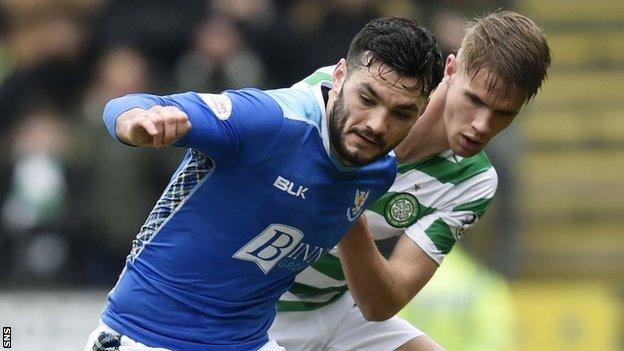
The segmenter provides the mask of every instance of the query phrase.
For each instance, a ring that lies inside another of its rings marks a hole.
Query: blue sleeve
[[[139,108],[148,109],[157,105],[178,107],[188,115],[192,126],[190,131],[174,145],[183,147],[194,148],[218,161],[249,161],[261,159],[266,152],[270,149],[276,137],[280,132],[284,122],[282,110],[272,98],[262,91],[254,89],[239,90],[229,91],[222,94],[200,94],[192,92],[167,96],[158,96],[143,94],[134,94],[113,100],[107,104],[104,114],[104,121],[110,134],[117,139],[115,128],[116,118],[122,113],[133,108]]]

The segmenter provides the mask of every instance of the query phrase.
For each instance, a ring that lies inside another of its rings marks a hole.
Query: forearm
[[[407,285],[407,280],[398,269],[393,269],[392,264],[381,255],[368,231],[358,230],[354,227],[343,239],[339,245],[341,262],[350,291],[363,314],[367,320],[381,321],[389,318],[396,314],[400,309],[408,303],[412,296],[411,290]]]

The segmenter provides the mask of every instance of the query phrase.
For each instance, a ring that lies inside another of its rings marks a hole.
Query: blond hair
[[[551,53],[543,31],[531,19],[511,11],[497,11],[484,17],[478,18],[468,24],[458,55],[462,61],[466,73],[473,79],[480,71],[485,70],[488,74],[488,92],[500,82],[504,94],[520,95],[527,102],[535,96],[547,76],[547,70],[551,62]]]

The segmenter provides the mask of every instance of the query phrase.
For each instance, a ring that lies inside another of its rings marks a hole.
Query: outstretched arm
[[[360,220],[354,225],[339,244],[340,258],[350,291],[365,318],[370,321],[382,321],[390,318],[400,311],[429,280],[438,268],[438,264],[431,258],[405,234],[401,236],[389,259],[384,258],[377,248],[368,227],[365,217],[363,215]]]
[[[282,111],[273,98],[265,92],[253,89],[231,90],[221,94],[208,94],[191,92],[162,96],[146,94],[130,94],[110,101],[106,106],[104,112],[104,123],[112,137],[126,144],[137,146],[153,146],[159,148],[171,145],[197,150],[223,165],[249,161],[256,162],[259,154],[263,155],[274,143],[266,143],[281,130],[284,120]]]

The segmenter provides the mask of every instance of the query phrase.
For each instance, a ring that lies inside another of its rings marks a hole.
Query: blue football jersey
[[[108,102],[104,114],[105,124],[115,138],[116,117],[134,107],[147,108],[157,105],[178,107],[189,116],[193,128],[175,145],[187,148],[185,156],[136,238],[118,282],[111,292],[101,319],[113,329],[149,346],[163,347],[178,351],[223,350],[256,350],[268,341],[267,331],[275,315],[275,303],[291,284],[295,276],[337,243],[367,206],[383,195],[393,182],[396,174],[395,159],[389,155],[367,166],[356,168],[344,166],[331,152],[325,114],[325,106],[320,85],[308,89],[284,89],[265,91],[246,89],[214,94],[187,93],[161,97],[141,94],[131,95]]]

